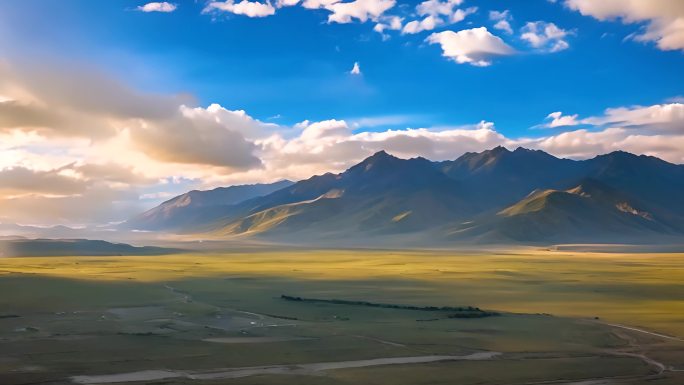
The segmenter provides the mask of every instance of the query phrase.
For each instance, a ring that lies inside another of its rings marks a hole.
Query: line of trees
[[[479,307],[467,306],[451,307],[453,306],[421,306],[394,304],[367,302],[369,301],[357,301],[334,299],[326,299],[306,298],[295,296],[291,296],[282,294],[281,299],[289,301],[317,303],[323,303],[341,305],[349,305],[382,308],[405,310],[441,312],[456,312],[456,314],[450,315],[447,318],[479,318],[498,315],[498,313],[481,310]]]

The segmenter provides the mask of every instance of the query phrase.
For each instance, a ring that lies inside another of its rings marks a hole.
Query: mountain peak
[[[382,167],[393,164],[398,161],[402,160],[390,154],[383,150],[381,150],[368,157],[361,162],[351,168],[350,170],[357,169],[361,169],[365,171],[368,171],[373,168]]]
[[[629,152],[624,151],[620,150],[619,150],[614,151],[609,153],[596,156],[595,159],[598,158],[621,159],[628,159],[637,158],[638,156]]]
[[[375,153],[366,159],[366,160],[385,159],[400,159],[388,153],[384,150],[380,150]]]
[[[488,151],[492,154],[499,155],[497,154],[508,153],[511,151],[506,148],[506,147],[500,145]]]
[[[549,154],[541,150],[537,150],[529,149],[524,147],[518,146],[513,152],[513,153],[520,154],[529,154],[538,153],[545,154],[549,155]]]

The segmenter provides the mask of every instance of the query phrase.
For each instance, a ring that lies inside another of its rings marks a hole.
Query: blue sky
[[[297,180],[326,172],[339,172],[381,149],[404,158],[420,156],[435,160],[454,159],[468,151],[481,151],[498,146],[537,148],[559,157],[582,159],[618,150],[660,157],[674,163],[684,163],[684,56],[684,1],[662,0],[429,0],[409,2],[398,0],[203,0],[164,2],[117,0],[25,0],[0,2],[0,222],[35,224],[99,224],[121,221],[185,190],[287,179]]]
[[[180,1],[174,13],[145,13],[134,10],[142,1],[99,1],[27,0],[0,2],[1,21],[11,30],[10,50],[26,57],[38,58],[46,56],[101,67],[143,90],[192,93],[200,105],[216,103],[235,109],[243,109],[261,120],[278,116],[275,122],[287,124],[308,120],[393,116],[392,122],[414,127],[468,124],[482,120],[495,121],[500,132],[509,135],[541,135],[528,128],[538,124],[552,111],[594,116],[609,107],[656,104],[684,93],[684,56],[681,51],[660,51],[651,44],[624,39],[643,28],[644,23],[603,22],[549,1],[501,1],[465,0],[461,8],[476,6],[478,11],[461,22],[435,30],[456,30],[484,26],[494,32],[488,11],[509,9],[515,34],[495,33],[520,53],[494,59],[493,64],[484,68],[458,64],[441,56],[440,48],[424,41],[431,31],[410,35],[391,33],[387,40],[373,30],[374,22],[326,23],[329,12],[295,7],[282,8],[271,17],[254,18],[226,13],[203,14],[204,1]],[[569,32],[567,50],[550,54],[530,47],[516,32],[528,21],[548,21]],[[418,2],[401,2],[387,13],[409,15]],[[363,76],[348,75],[355,61],[360,63]]]

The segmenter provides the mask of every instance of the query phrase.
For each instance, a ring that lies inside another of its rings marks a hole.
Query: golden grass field
[[[420,292],[407,292],[393,300],[438,304],[475,304],[481,307],[513,312],[532,313],[549,313],[554,315],[587,318],[598,316],[607,321],[643,327],[684,337],[684,254],[676,253],[644,254],[570,252],[525,249],[508,253],[454,253],[439,251],[420,252],[414,251],[330,250],[215,254],[185,254],[164,256],[118,257],[16,258],[0,260],[0,274],[19,273],[87,280],[129,280],[155,282],[237,275],[286,278],[311,281],[340,281],[399,280],[420,286]]]
[[[532,383],[536,381],[572,382],[586,379],[617,378],[631,384],[656,375],[664,385],[684,381],[677,371],[684,365],[684,309],[684,253],[595,253],[518,248],[507,251],[451,251],[307,250],[232,252],[129,257],[53,257],[0,259],[0,315],[15,314],[21,317],[0,319],[0,353],[9,353],[0,365],[9,375],[0,378],[0,383],[28,383],[67,378],[76,374],[102,374],[157,369],[202,369],[321,362],[437,354],[469,354],[479,351],[501,352],[503,358],[482,361],[404,365],[336,370],[325,376],[282,376],[270,374],[231,380],[235,383],[290,383],[282,378],[298,378],[297,383],[336,384],[368,383],[387,384],[450,383],[458,372],[462,383]],[[506,313],[501,317],[472,320],[439,320],[435,322],[416,322],[426,315],[407,311],[285,303],[279,299],[280,294],[404,304],[446,306],[470,305]],[[132,356],[113,363],[106,360],[118,346]],[[243,337],[251,343],[227,344],[206,341],[238,341]],[[622,329],[605,324],[620,324],[640,330]],[[163,383],[186,383],[187,379],[170,379]],[[644,358],[642,354],[664,366],[665,371]],[[83,365],[83,353],[90,351],[90,355]]]

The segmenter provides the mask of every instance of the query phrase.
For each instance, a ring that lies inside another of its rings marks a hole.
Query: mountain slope
[[[512,152],[502,146],[479,153],[467,153],[453,161],[440,162],[439,166],[446,175],[461,182],[466,187],[470,200],[495,211],[499,208],[512,204],[536,189],[553,189],[564,188],[578,180],[583,175],[583,168],[579,162],[566,159],[560,159],[542,151],[537,151],[519,148]]]
[[[587,168],[586,175],[603,183],[642,203],[649,211],[653,211],[674,226],[684,227],[684,166],[672,164],[657,158],[648,156],[639,156],[625,152],[618,151],[608,154],[599,156],[583,162]]]
[[[673,228],[652,213],[644,210],[644,205],[633,200],[602,183],[592,179],[585,179],[576,187],[566,190],[537,190],[515,204],[499,212],[494,216],[481,219],[478,223],[465,229],[453,231],[451,235],[457,238],[480,237],[483,241],[556,242],[640,242],[657,239],[662,237],[681,235],[679,231]]]
[[[170,230],[186,228],[193,225],[206,223],[221,216],[226,207],[240,203],[246,200],[265,195],[289,186],[294,182],[284,180],[270,184],[261,184],[220,187],[212,190],[204,191],[194,190],[176,197],[164,202],[158,206],[127,221],[123,226],[128,229],[145,230]]]
[[[328,174],[314,177],[264,197],[246,202],[249,208],[243,217],[228,222],[216,232],[225,235],[247,234],[254,235],[289,235],[298,234],[309,237],[369,236],[375,234],[390,234],[427,229],[473,214],[476,210],[463,199],[459,183],[449,178],[431,162],[422,158],[400,159],[383,152],[379,152],[341,174]]]

